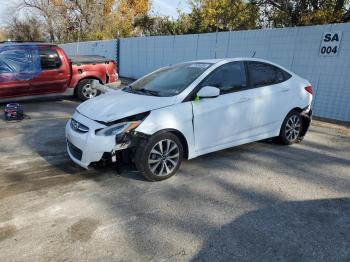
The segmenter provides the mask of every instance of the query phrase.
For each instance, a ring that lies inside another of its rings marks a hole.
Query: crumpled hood
[[[175,101],[176,97],[160,97],[136,94],[125,92],[121,90],[113,91],[101,95],[95,98],[88,100],[81,104],[77,108],[78,112],[87,117],[96,121],[109,122],[121,119],[130,116],[141,113],[160,108],[172,105],[176,102]]]

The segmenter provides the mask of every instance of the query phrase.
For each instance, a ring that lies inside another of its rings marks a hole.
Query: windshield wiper
[[[143,88],[138,90],[132,88],[132,85],[130,85],[128,86],[124,88],[123,87],[123,91],[131,93],[136,93],[149,95],[154,96],[159,96],[159,93],[156,91],[148,90]]]
[[[132,85],[129,85],[123,88],[123,90],[125,90],[126,92],[126,90],[130,91],[134,90],[132,89]]]
[[[122,90],[126,92],[133,93],[137,93],[137,90],[134,90],[132,87],[132,85],[127,85],[129,86],[124,87]]]
[[[159,96],[159,93],[156,91],[149,90],[142,88],[144,89],[137,90],[133,90],[135,91],[146,94],[154,96]]]

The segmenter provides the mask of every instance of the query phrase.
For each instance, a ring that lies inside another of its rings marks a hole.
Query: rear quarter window
[[[277,84],[285,81],[292,77],[291,76],[291,75],[283,70],[273,65],[261,62],[248,62],[248,67],[250,79],[251,83],[253,87],[258,87]]]

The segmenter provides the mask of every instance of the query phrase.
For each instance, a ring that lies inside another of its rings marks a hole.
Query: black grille
[[[82,157],[82,152],[78,147],[74,146],[71,142],[67,140],[67,144],[68,144],[69,151],[73,157],[80,161],[81,161]]]

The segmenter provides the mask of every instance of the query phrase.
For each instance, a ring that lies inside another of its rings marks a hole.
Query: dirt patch
[[[339,125],[337,124],[326,122],[315,120],[313,120],[312,125],[320,127],[333,129],[339,134],[343,135],[350,136],[350,126]]]
[[[70,236],[73,241],[79,241],[86,242],[90,240],[92,236],[92,235],[97,228],[99,224],[99,221],[95,219],[88,218],[85,218],[81,219],[72,225],[68,230]]]
[[[4,222],[8,222],[7,221],[12,219],[12,213],[10,211],[3,209],[0,206],[0,223]]]
[[[16,227],[13,225],[7,225],[9,226],[0,227],[0,242],[6,239],[10,238],[14,235],[16,231]]]

